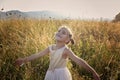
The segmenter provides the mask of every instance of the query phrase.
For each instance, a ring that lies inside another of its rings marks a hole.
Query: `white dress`
[[[50,62],[49,67],[45,76],[45,79],[43,80],[72,80],[71,74],[70,73],[67,67],[67,63],[68,59],[66,58],[65,60],[62,56],[62,54],[64,50],[66,47],[66,46],[63,47],[59,49],[55,50],[51,49],[53,48],[51,47],[55,45],[51,45],[50,47],[49,45],[50,55]]]

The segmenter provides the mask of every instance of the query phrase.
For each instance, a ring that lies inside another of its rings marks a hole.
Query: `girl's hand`
[[[98,74],[97,73],[93,73],[93,76],[95,80],[100,80],[100,78]]]
[[[15,65],[20,66],[22,66],[24,63],[24,58],[19,58],[15,61]]]

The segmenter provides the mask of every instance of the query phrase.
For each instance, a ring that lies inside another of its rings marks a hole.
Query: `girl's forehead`
[[[66,33],[70,33],[69,32],[66,28],[61,28],[57,30],[65,31]]]

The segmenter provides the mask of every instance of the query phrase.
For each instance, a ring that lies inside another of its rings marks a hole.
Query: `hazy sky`
[[[73,16],[81,18],[102,18],[100,17],[104,18],[113,19],[117,13],[118,14],[120,11],[120,0],[0,0],[0,8],[4,8],[4,11],[12,10],[29,11],[38,11],[47,10],[57,12],[61,14],[63,14],[69,16]]]

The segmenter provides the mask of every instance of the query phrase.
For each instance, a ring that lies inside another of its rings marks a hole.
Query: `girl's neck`
[[[57,49],[64,47],[65,45],[65,44],[60,42],[56,42],[56,48],[59,48]]]

